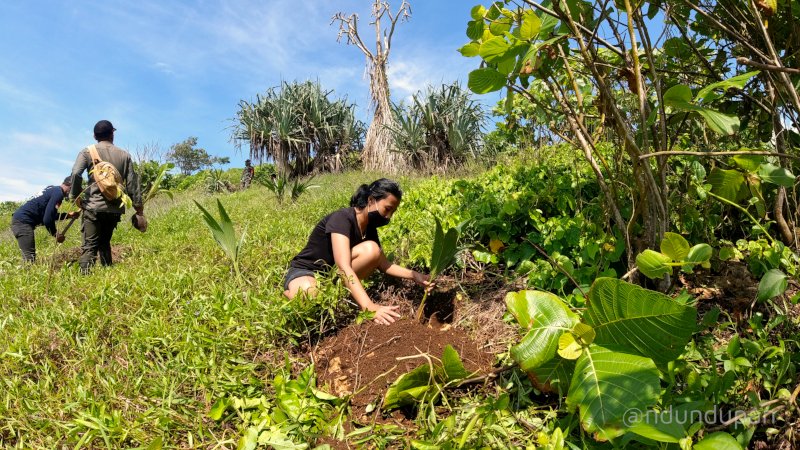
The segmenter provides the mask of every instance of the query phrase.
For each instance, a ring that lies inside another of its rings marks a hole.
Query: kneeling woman
[[[349,208],[342,208],[326,216],[315,226],[304,249],[292,260],[284,281],[284,295],[291,299],[301,290],[313,296],[316,292],[315,273],[326,271],[335,264],[347,288],[362,309],[375,312],[375,321],[381,324],[390,324],[400,317],[396,306],[377,305],[370,299],[361,282],[377,269],[391,276],[409,279],[426,288],[431,288],[428,276],[392,263],[386,257],[381,248],[377,228],[387,224],[399,205],[403,193],[397,183],[384,178],[375,181],[369,185],[361,185],[351,199]]]

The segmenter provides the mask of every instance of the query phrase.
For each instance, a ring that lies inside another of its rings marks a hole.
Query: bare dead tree
[[[137,163],[144,163],[152,160],[161,163],[165,160],[165,155],[166,151],[162,148],[158,142],[152,142],[148,143],[137,145],[134,151],[134,158]]]
[[[371,103],[374,115],[366,136],[362,157],[364,169],[390,173],[396,173],[406,168],[407,164],[405,155],[399,152],[393,151],[391,137],[387,128],[393,120],[390,104],[390,93],[387,72],[387,63],[391,48],[393,33],[398,22],[408,20],[412,14],[410,4],[404,0],[397,11],[393,14],[388,1],[373,0],[371,15],[374,19],[370,23],[375,29],[375,47],[372,51],[363,41],[358,29],[358,15],[354,13],[348,16],[341,12],[334,15],[330,24],[339,23],[338,43],[346,37],[346,44],[358,47],[366,57],[370,83]],[[383,24],[386,18],[390,24],[385,28]]]

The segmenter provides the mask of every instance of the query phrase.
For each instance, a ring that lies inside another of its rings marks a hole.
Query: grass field
[[[282,278],[290,258],[304,245],[310,230],[323,215],[347,204],[357,185],[372,179],[361,173],[323,176],[314,181],[321,188],[309,190],[297,203],[277,204],[272,193],[261,187],[220,197],[239,233],[247,233],[241,261],[243,280],[239,282],[192,201],[196,199],[216,214],[214,198],[198,193],[158,198],[146,207],[150,228],[144,235],[133,229],[125,215],[111,242],[122,255],[111,268],[98,267],[88,276],[81,276],[75,262],[80,241],[79,222],[69,231],[66,242],[57,246],[41,227],[37,231],[38,264],[23,268],[15,241],[8,230],[10,216],[0,219],[0,343],[0,446],[21,448],[142,447],[234,447],[242,431],[210,419],[207,414],[216,400],[227,395],[258,396],[270,389],[267,382],[284,365],[294,344],[305,341],[330,315],[342,296],[322,295],[312,302],[288,302],[282,295]],[[404,189],[410,187],[409,180],[401,180]]]

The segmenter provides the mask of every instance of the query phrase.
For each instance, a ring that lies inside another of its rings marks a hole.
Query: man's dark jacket
[[[51,235],[56,235],[56,228],[55,221],[64,218],[59,216],[58,209],[64,197],[63,189],[59,186],[48,186],[43,191],[33,198],[29,200],[14,212],[12,219],[18,222],[33,226],[44,225]]]

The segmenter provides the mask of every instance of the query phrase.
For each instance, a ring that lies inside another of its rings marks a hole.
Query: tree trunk
[[[399,173],[407,168],[407,161],[402,153],[394,151],[390,134],[386,126],[392,124],[393,119],[390,104],[390,95],[385,61],[378,61],[371,67],[370,80],[370,88],[372,95],[372,106],[374,110],[373,120],[368,129],[362,154],[362,160],[365,170],[393,174]]]

